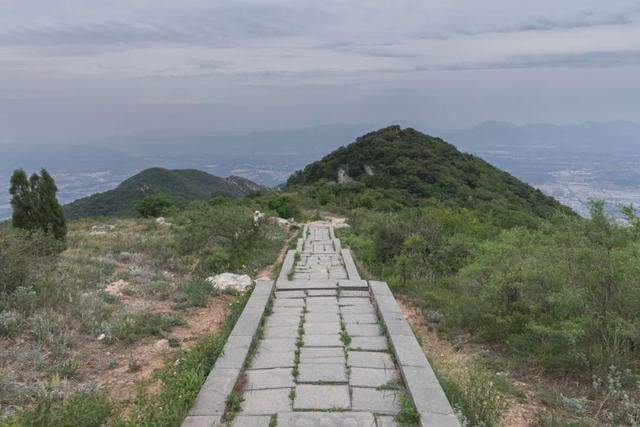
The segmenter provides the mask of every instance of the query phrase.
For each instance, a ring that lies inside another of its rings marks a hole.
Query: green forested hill
[[[64,206],[66,217],[71,218],[94,216],[126,216],[135,214],[134,201],[151,194],[163,194],[169,197],[179,206],[184,206],[194,200],[208,200],[214,197],[223,196],[237,197],[259,190],[261,186],[244,178],[233,176],[226,178],[221,178],[195,169],[171,170],[157,167],[145,170],[123,181],[117,188],[80,199]]]
[[[398,126],[392,126],[361,136],[353,143],[337,150],[293,175],[288,181],[289,185],[317,185],[319,192],[344,193],[346,187],[352,202],[352,207],[360,206],[380,210],[395,210],[407,206],[420,206],[431,201],[438,201],[453,207],[464,207],[476,210],[484,217],[491,217],[501,225],[528,225],[540,218],[551,218],[557,211],[572,212],[557,201],[475,156],[461,152],[441,139],[425,135],[413,129],[402,129]],[[336,181],[342,181],[341,189],[331,184]]]

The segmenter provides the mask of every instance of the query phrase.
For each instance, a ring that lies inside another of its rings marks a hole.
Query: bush
[[[167,196],[160,194],[148,195],[142,199],[135,202],[134,205],[135,209],[141,217],[145,218],[154,217],[158,217],[166,213],[170,209],[175,207],[175,203]]]
[[[300,212],[291,196],[285,195],[281,195],[271,198],[268,202],[268,208],[274,211],[282,218],[294,218],[300,215]]]
[[[7,337],[12,337],[18,335],[21,318],[18,312],[12,311],[6,310],[8,311],[0,311],[0,336]]]
[[[40,232],[30,232],[14,229],[2,229],[0,233],[0,294],[7,294],[22,286],[31,286],[38,276],[45,272],[49,267],[54,259],[54,255],[58,253],[62,247],[61,243],[48,234]]]
[[[207,306],[208,299],[213,291],[212,285],[207,280],[201,279],[197,279],[189,282],[181,292],[176,295],[176,300],[179,304],[180,308],[195,307],[193,306],[202,307]]]
[[[179,316],[172,313],[160,313],[140,312],[142,313],[127,314],[121,315],[115,319],[103,325],[103,330],[109,341],[117,340],[126,343],[132,343],[146,336],[162,336],[165,332],[169,331],[176,326],[184,325],[185,321]]]

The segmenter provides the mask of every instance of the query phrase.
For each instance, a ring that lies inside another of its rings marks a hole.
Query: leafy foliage
[[[152,195],[146,196],[142,199],[134,202],[135,209],[141,217],[145,218],[154,217],[158,217],[166,213],[170,208],[175,207],[175,203],[168,197],[162,194],[154,194]]]
[[[28,180],[25,171],[19,168],[12,174],[10,185],[11,202],[13,209],[12,226],[30,231],[40,231],[52,234],[55,238],[63,240],[67,232],[66,220],[62,209],[56,197],[57,188],[53,179],[46,170],[42,169],[40,175],[34,173]]]
[[[567,215],[574,214],[556,201],[505,172],[497,169],[475,156],[459,152],[455,147],[438,138],[428,136],[409,128],[403,130],[398,126],[391,126],[360,137],[353,143],[337,150],[292,175],[288,182],[289,189],[298,186],[313,186],[312,194],[323,206],[336,200],[338,205],[349,208],[359,207],[381,211],[394,211],[407,207],[423,206],[439,202],[451,207],[473,209],[478,216],[502,227],[521,225],[531,227],[537,226],[541,218],[550,219],[560,210]],[[352,181],[335,184],[340,171],[345,172]]]

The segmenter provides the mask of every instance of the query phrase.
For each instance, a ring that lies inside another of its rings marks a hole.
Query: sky
[[[640,0],[537,0],[533,2],[501,0],[330,0],[316,1],[294,0],[221,1],[211,0],[1,0],[0,5],[0,144],[31,141],[44,142],[100,139],[123,135],[283,129],[333,123],[416,123],[439,128],[466,127],[489,119],[518,123],[571,123],[619,120],[640,121]]]

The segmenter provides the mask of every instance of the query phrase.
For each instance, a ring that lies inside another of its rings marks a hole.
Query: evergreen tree
[[[63,210],[56,197],[57,187],[54,180],[46,170],[42,169],[40,175],[34,173],[29,179],[23,169],[19,169],[13,172],[11,179],[10,193],[12,197],[11,202],[13,209],[12,223],[14,227],[25,229],[30,231],[39,230],[50,232],[58,239],[64,239],[67,231],[66,221]]]

